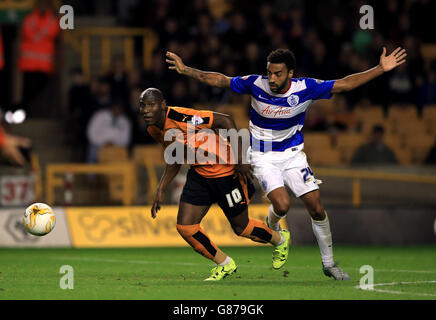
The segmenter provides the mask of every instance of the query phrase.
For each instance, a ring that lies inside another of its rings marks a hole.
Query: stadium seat
[[[331,138],[329,134],[327,133],[313,133],[307,132],[309,133],[304,133],[304,139],[305,147],[316,148],[325,148],[326,146],[330,147],[331,145]]]
[[[386,130],[385,124],[386,122],[384,117],[383,110],[382,106],[378,105],[369,105],[367,106],[357,106],[353,111],[360,128],[361,133],[365,134],[369,134],[371,132],[374,125],[382,125]]]
[[[394,149],[403,149],[406,147],[404,138],[398,135],[389,134],[385,134],[384,138],[384,142],[391,148]]]
[[[311,165],[330,166],[340,165],[343,164],[339,151],[328,146],[320,147],[314,147],[308,144],[308,148],[305,147],[305,151],[307,155],[309,164]]]
[[[124,162],[129,161],[129,157],[127,147],[108,146],[106,147],[101,148],[98,154],[98,163],[102,163]]]
[[[308,132],[310,133],[305,133],[304,138],[305,151],[309,159],[309,163],[315,165],[324,165],[328,166],[333,165],[337,165],[341,164],[341,157],[340,152],[332,147],[332,143],[330,135],[327,133],[312,133]]]
[[[425,105],[422,111],[422,119],[425,124],[426,127],[428,132],[432,134],[436,134],[436,124],[435,126],[436,120],[436,104],[432,104],[434,105]]]
[[[400,122],[400,123],[405,121],[416,120],[418,119],[418,114],[416,106],[412,105],[390,105],[388,109],[388,113],[387,118],[388,121]]]
[[[163,154],[163,150],[160,144],[154,144],[152,145],[138,145],[133,148],[133,153],[132,157],[135,164],[144,165],[146,161],[151,161],[155,165],[165,165]]]
[[[402,148],[393,148],[393,150],[395,154],[399,164],[404,165],[408,165],[412,163],[412,158],[410,150]]]
[[[403,136],[418,135],[425,135],[427,132],[427,127],[424,121],[422,120],[412,118],[407,120],[403,119],[400,121],[398,120],[395,125],[395,132],[399,135]]]
[[[366,142],[367,138],[362,134],[340,134],[336,139],[336,148],[339,152],[341,156],[341,160],[346,163],[350,163],[353,155],[356,149]]]
[[[427,43],[429,44],[422,44],[421,49],[421,53],[424,59],[428,60],[432,60],[436,59],[436,45],[431,43]]]
[[[158,184],[158,176],[157,172],[159,167],[165,167],[164,155],[163,154],[163,149],[160,144],[156,144],[152,145],[138,145],[133,148],[133,161],[137,166],[141,166],[145,167],[146,173],[146,187],[143,194],[146,194],[146,200],[148,204],[152,204],[154,193]],[[137,171],[139,175],[141,171]]]
[[[378,122],[383,123],[384,121],[383,108],[379,105],[373,105],[369,107],[358,107],[354,110],[354,114],[355,114],[357,120],[362,123],[367,122]]]
[[[433,135],[423,134],[413,134],[405,137],[405,142],[406,148],[410,151],[411,155],[412,162],[418,164],[422,164],[424,161],[430,149],[436,141]]]
[[[98,156],[98,163],[130,163],[129,153],[127,147],[111,146],[107,146],[100,149]],[[110,175],[106,177],[108,182],[109,190],[109,194],[110,198],[114,201],[122,201],[123,197],[123,177],[119,175]],[[135,200],[136,190],[136,181],[137,180],[133,179],[131,187],[134,193],[132,196]]]
[[[319,108],[322,112],[322,113],[326,115],[334,113],[336,109],[335,98],[335,96],[334,95],[332,99],[325,99],[317,100],[312,103],[311,108]]]

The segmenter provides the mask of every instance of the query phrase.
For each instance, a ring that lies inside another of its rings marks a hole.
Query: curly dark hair
[[[294,70],[296,66],[296,60],[295,56],[291,50],[287,49],[278,49],[273,51],[268,55],[267,60],[270,63],[283,63],[287,66],[288,70]]]

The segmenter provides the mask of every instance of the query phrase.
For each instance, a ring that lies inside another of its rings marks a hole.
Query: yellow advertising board
[[[150,213],[151,207],[74,207],[65,209],[67,220],[69,226],[72,243],[74,247],[137,247],[172,246],[184,246],[188,245],[177,232],[176,228],[177,206],[162,206],[156,219],[152,219]],[[218,206],[212,206],[200,225],[217,246],[231,246],[260,245],[247,239],[236,236],[224,214]],[[250,205],[249,210],[250,217],[264,221],[268,211],[269,205]]]

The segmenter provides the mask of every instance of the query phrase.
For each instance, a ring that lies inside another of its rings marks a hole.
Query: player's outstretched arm
[[[169,65],[169,70],[176,70],[180,74],[196,79],[211,86],[223,88],[230,88],[231,78],[224,75],[220,73],[214,72],[207,72],[192,68],[185,65],[180,57],[176,54],[171,52],[166,52],[166,61]]]
[[[389,56],[386,56],[386,49],[387,48],[383,47],[383,51],[380,60],[379,65],[369,70],[359,73],[353,74],[341,79],[335,81],[335,83],[332,89],[331,93],[338,93],[352,90],[370,81],[386,72],[392,70],[407,61],[405,59],[407,55],[406,50],[399,47],[392,52]]]
[[[156,218],[157,212],[160,210],[161,204],[163,201],[163,192],[167,186],[171,183],[180,170],[181,166],[181,164],[167,164],[164,173],[161,178],[160,182],[155,193],[155,195],[151,210],[151,214],[152,218]]]

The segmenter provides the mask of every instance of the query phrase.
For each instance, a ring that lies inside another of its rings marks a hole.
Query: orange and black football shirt
[[[230,161],[234,156],[229,143],[222,137],[213,130],[202,130],[205,129],[212,129],[213,119],[213,111],[201,111],[189,108],[175,107],[168,107],[164,127],[162,131],[157,126],[150,126],[146,129],[150,135],[165,148],[175,141],[182,143],[185,147],[185,152],[184,157],[186,161],[186,149],[191,149],[196,156],[195,163],[191,165],[199,174],[207,178],[215,178],[233,175],[235,171],[234,161]],[[165,133],[172,129],[181,133],[171,141],[164,141]],[[198,161],[198,151],[205,156],[204,159],[209,159],[204,162]]]

